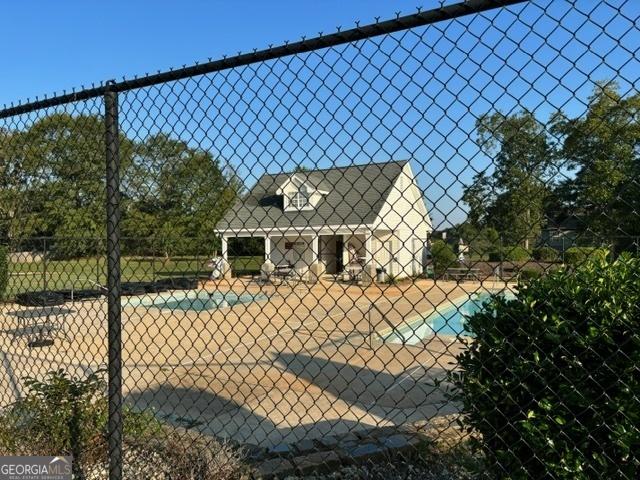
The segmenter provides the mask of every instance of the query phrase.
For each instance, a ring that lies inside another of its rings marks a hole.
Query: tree
[[[30,186],[33,181],[35,170],[33,162],[26,153],[26,147],[23,133],[0,130],[0,238],[11,244],[18,242],[22,238],[32,235],[38,228],[38,217],[32,214],[36,208],[36,199],[29,196]]]
[[[457,264],[457,257],[451,246],[446,243],[442,240],[435,240],[431,246],[431,254],[433,259],[434,273],[438,278],[445,273],[447,269]]]
[[[494,229],[490,227],[479,227],[475,226],[468,220],[445,230],[446,234],[447,243],[456,249],[461,239],[468,248],[468,257],[472,260],[478,257],[482,258],[494,250],[499,246],[500,238],[498,232]]]
[[[58,256],[80,256],[96,252],[96,239],[104,237],[106,217],[105,211],[104,122],[100,117],[93,115],[73,115],[61,112],[38,120],[23,134],[19,136],[20,149],[25,160],[22,167],[29,177],[27,195],[34,208],[32,212],[38,219],[32,232],[54,237],[54,253]],[[122,136],[120,140],[120,154],[121,170],[126,170],[130,164],[131,142]]]
[[[162,132],[148,138],[136,147],[132,166],[125,179],[126,212],[131,221],[124,221],[123,229],[128,237],[153,237],[155,244],[167,258],[177,253],[202,253],[201,249],[206,246],[208,254],[214,247],[215,226],[235,200],[241,189],[241,184],[232,172],[223,168],[210,152],[191,147],[184,141],[173,139]]]
[[[493,161],[494,170],[489,176],[486,171],[476,175],[471,185],[465,188],[462,199],[469,207],[468,217],[471,224],[478,229],[489,227],[499,231],[506,244],[522,244],[528,249],[530,239],[538,236],[544,224],[544,203],[549,191],[550,174],[554,159],[547,132],[537,119],[530,112],[523,112],[509,116],[499,113],[482,116],[477,123],[479,146]]]
[[[57,113],[37,120],[22,131],[0,131],[0,238],[15,244],[30,236],[54,237],[49,247],[57,257],[83,256],[97,252],[105,235],[105,152],[104,121],[98,116]],[[122,219],[121,228],[125,252],[154,253],[158,249],[167,257],[176,253],[200,253],[204,247],[211,253],[217,240],[214,231],[215,226],[240,193],[242,184],[231,169],[223,166],[207,151],[192,146],[159,132],[138,143],[120,135],[120,154],[122,186]]]
[[[467,218],[467,224],[477,230],[481,229],[486,226],[489,220],[487,217],[489,208],[495,201],[495,195],[492,189],[492,182],[485,172],[480,172],[475,175],[471,184],[463,191],[462,201],[467,204],[469,208]]]
[[[558,193],[564,209],[581,218],[584,225],[584,231],[615,244],[616,236],[640,235],[637,216],[640,191],[638,186],[640,169],[639,164],[640,130],[640,93],[623,98],[614,82],[599,82],[590,98],[586,115],[571,119],[561,113],[556,114],[552,120],[552,132],[562,140],[559,156],[570,171],[575,171],[575,175],[560,184]]]

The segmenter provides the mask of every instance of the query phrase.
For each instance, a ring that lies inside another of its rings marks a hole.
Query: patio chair
[[[363,268],[362,264],[359,262],[354,262],[347,265],[344,271],[343,281],[355,283],[359,282],[362,278]]]
[[[309,269],[308,265],[304,262],[298,262],[291,268],[290,268],[283,274],[281,283],[286,285],[294,289],[298,286],[305,283],[306,279],[308,275]]]
[[[273,280],[278,280],[281,285],[289,275],[290,276],[293,270],[293,266],[288,264],[280,264],[275,266],[275,269],[269,274],[265,276],[272,281]]]
[[[225,269],[225,261],[223,257],[215,257],[210,259],[208,263],[206,264],[207,268],[211,268],[212,270],[210,277],[211,280],[215,280],[223,278]]]

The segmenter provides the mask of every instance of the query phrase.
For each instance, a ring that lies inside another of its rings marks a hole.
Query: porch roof
[[[314,185],[328,192],[313,210],[295,211],[284,211],[282,197],[276,194],[279,187],[290,178],[291,174],[287,173],[274,175],[268,174],[263,175],[245,197],[234,205],[216,226],[217,232],[262,229],[292,229],[308,227],[319,228],[326,226],[359,225],[367,225],[373,223],[385,202],[389,192],[407,161],[392,161],[381,163],[376,163],[303,172],[296,172],[297,176]]]

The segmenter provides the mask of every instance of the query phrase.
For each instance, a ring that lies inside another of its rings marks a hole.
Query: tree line
[[[28,127],[18,130],[0,130],[0,238],[14,248],[40,248],[40,244],[28,240],[37,237],[50,237],[52,253],[60,257],[84,256],[103,251],[100,243],[105,236],[105,145],[103,120],[99,116],[58,113],[39,119]],[[208,151],[193,147],[164,133],[155,133],[138,140],[120,135],[122,210],[121,232],[124,253],[161,255],[168,256],[211,252],[215,247],[214,227],[241,192],[242,184],[231,169],[227,168]]]
[[[519,246],[529,249],[539,241],[542,230],[572,218],[578,235],[592,243],[605,244],[621,250],[630,248],[634,237],[640,236],[638,216],[640,204],[640,93],[622,95],[618,86],[611,82],[597,84],[588,101],[586,114],[571,118],[560,110],[551,116],[547,125],[538,120],[532,112],[522,111],[509,115],[499,112],[484,115],[477,120],[477,139],[481,149],[492,161],[493,169],[478,172],[464,191],[462,199],[469,209],[466,221],[454,228],[455,233],[472,244],[472,250],[482,253],[498,241],[503,245]]]
[[[461,196],[468,209],[467,220],[454,228],[455,234],[472,243],[472,250],[482,253],[497,243],[530,248],[539,241],[541,230],[573,216],[583,236],[623,249],[640,233],[638,214],[640,210],[640,93],[623,95],[614,83],[599,83],[588,100],[586,113],[573,118],[559,111],[543,123],[529,110],[506,115],[500,112],[487,113],[477,120],[477,141],[482,151],[491,159],[492,169],[478,172]],[[21,129],[0,130],[0,240],[13,246],[40,248],[24,239],[50,237],[57,256],[81,256],[103,251],[101,242],[105,235],[105,205],[104,124],[99,116],[55,113]],[[139,138],[120,137],[122,197],[122,245],[125,253],[172,256],[181,254],[210,253],[216,248],[215,225],[242,192],[242,182],[209,151],[193,147],[162,132]]]

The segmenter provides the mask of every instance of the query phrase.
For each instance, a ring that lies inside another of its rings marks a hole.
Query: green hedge
[[[456,265],[457,263],[457,257],[450,245],[441,240],[435,240],[431,247],[431,252],[433,260],[434,272],[437,277],[441,276],[447,269]]]
[[[5,246],[0,246],[0,299],[3,299],[5,295],[9,277],[9,266],[8,251]]]
[[[554,262],[559,260],[560,256],[559,251],[551,247],[542,247],[538,247],[533,250],[532,255],[535,260],[547,262]]]
[[[531,257],[531,253],[526,249],[520,246],[507,246],[503,247],[499,247],[493,250],[489,255],[489,261],[493,262],[508,261],[518,262],[523,261],[528,261]]]
[[[571,247],[565,251],[564,258],[566,264],[574,266],[585,263],[588,259],[596,257],[600,259],[606,258],[610,253],[608,249],[600,247]]]
[[[474,339],[466,350],[458,356],[459,371],[451,374],[467,425],[478,433],[478,445],[487,461],[487,467],[499,478],[553,478],[557,479],[638,478],[640,459],[640,376],[637,371],[640,358],[640,259],[623,256],[613,262],[598,257],[573,270],[562,269],[520,285],[513,300],[493,296],[479,312],[469,318],[465,326]]]

